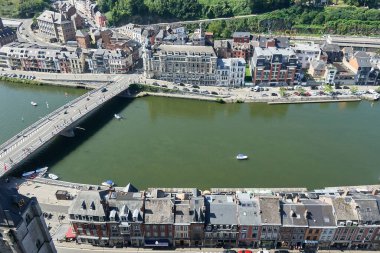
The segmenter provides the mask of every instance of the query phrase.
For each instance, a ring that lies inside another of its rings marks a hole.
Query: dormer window
[[[84,210],[86,210],[87,206],[86,208],[86,204],[84,200],[81,205],[81,208]]]
[[[95,210],[95,205],[93,200],[90,206],[91,210]]]

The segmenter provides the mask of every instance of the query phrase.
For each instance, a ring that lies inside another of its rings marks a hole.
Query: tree
[[[286,89],[284,87],[280,87],[279,89],[279,93],[281,97],[285,97],[286,95]]]
[[[325,84],[324,86],[323,84],[323,91],[328,94],[332,93],[334,91],[333,87],[329,84]]]
[[[350,89],[350,92],[355,95],[358,91],[358,88],[356,86],[352,86]]]

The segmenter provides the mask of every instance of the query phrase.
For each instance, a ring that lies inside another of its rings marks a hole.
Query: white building
[[[218,86],[239,87],[244,86],[245,74],[245,67],[246,61],[242,58],[230,58],[226,59],[218,59],[217,63],[217,67],[216,84]]]
[[[171,45],[170,45],[161,45],[154,49],[144,49],[144,53],[143,57],[144,63],[144,70],[145,76],[173,82],[181,82],[198,85],[215,85],[216,81],[217,57],[212,47],[204,46]]]
[[[337,69],[334,65],[330,64],[326,66],[325,77],[325,83],[333,85],[334,83],[335,85],[335,77],[337,73]]]
[[[310,64],[311,61],[315,60],[319,60],[321,55],[321,49],[319,45],[317,44],[311,43],[307,43],[309,44],[294,44],[293,48],[297,56],[300,63],[302,64],[302,68],[305,69],[309,68]]]
[[[54,39],[60,42],[66,43],[68,41],[75,40],[75,28],[73,23],[66,15],[59,13],[46,10],[37,18],[38,28],[39,26],[39,32],[41,33],[49,39]]]

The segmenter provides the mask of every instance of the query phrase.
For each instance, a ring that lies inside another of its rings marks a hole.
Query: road
[[[0,146],[0,176],[2,176],[6,173],[8,173],[27,157],[54,138],[58,134],[67,135],[71,134],[66,129],[75,127],[76,122],[101,105],[129,87],[130,83],[138,82],[142,79],[140,75],[132,74],[117,77],[112,84],[107,84],[89,92],[61,107],[39,120],[35,123],[19,133]]]

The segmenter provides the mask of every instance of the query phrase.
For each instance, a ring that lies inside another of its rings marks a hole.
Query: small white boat
[[[379,94],[375,94],[374,97],[374,101],[378,101],[380,99],[380,95]]]
[[[37,169],[34,171],[38,174],[36,175],[40,177],[42,176],[47,172],[48,168],[46,165],[45,167]]]
[[[35,103],[37,102],[31,101],[31,105],[33,106],[37,106],[39,104]]]
[[[57,175],[50,173],[49,172],[48,176],[50,179],[57,180],[59,177]]]
[[[238,154],[236,157],[237,160],[247,160],[248,158],[248,156],[243,154]]]
[[[114,114],[114,117],[117,119],[121,119],[122,117],[118,114]]]
[[[114,186],[114,182],[112,180],[108,180],[104,182],[103,181],[102,185],[107,187],[111,187],[110,188]]]
[[[35,171],[28,171],[30,172],[26,172],[22,174],[22,177],[26,178],[30,177],[35,174]]]

